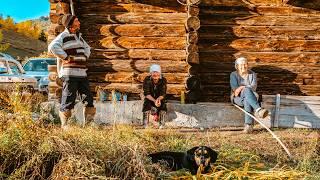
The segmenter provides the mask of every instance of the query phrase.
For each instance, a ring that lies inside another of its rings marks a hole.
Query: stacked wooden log
[[[313,96],[320,95],[320,34],[319,25],[320,11],[310,9],[312,3],[317,6],[316,2],[308,2],[308,7],[304,6],[305,2],[300,1],[299,7],[289,3],[294,1],[272,0],[252,0],[248,1],[230,0],[221,0],[217,1],[203,0],[200,6],[200,13],[201,27],[199,31],[199,53],[201,61],[200,75],[202,80],[204,101],[228,101],[230,92],[229,79],[230,72],[234,70],[234,61],[236,57],[243,56],[248,58],[250,66],[258,73],[258,93],[265,94],[308,95]]]
[[[63,15],[66,14],[70,14],[70,7],[69,0],[49,0],[50,4],[50,16],[49,14],[51,24],[48,30],[48,42],[50,42],[59,34],[63,31],[64,31],[64,27],[62,24],[61,20]]]
[[[62,24],[61,20],[63,15],[71,13],[70,2],[69,0],[49,0],[50,4],[50,18],[51,24],[48,30],[48,43],[49,43],[59,34],[64,31],[65,28]],[[56,100],[61,98],[62,92],[61,84],[57,83],[57,67],[54,65],[49,65],[48,69],[49,71],[49,82],[50,80],[48,87],[49,91],[48,98],[50,100]]]
[[[142,90],[142,83],[144,79],[149,73],[149,67],[153,64],[160,64],[164,76],[168,81],[168,93],[176,97],[180,95],[181,91],[185,91],[185,83],[190,74],[191,64],[199,64],[199,57],[197,51],[197,45],[198,38],[196,30],[200,27],[198,15],[199,9],[193,6],[200,1],[191,0],[178,2],[177,0],[165,0],[161,2],[157,0],[145,1],[119,0],[104,1],[94,0],[79,0],[76,8],[81,24],[81,30],[83,36],[92,48],[92,55],[89,61],[88,68],[88,74],[93,90],[97,86],[102,87],[107,91],[115,90],[123,93],[134,94],[139,94]]]
[[[62,82],[59,81],[57,71],[57,66],[55,65],[48,65],[49,77],[48,94],[48,100],[59,100],[61,98],[62,94]]]

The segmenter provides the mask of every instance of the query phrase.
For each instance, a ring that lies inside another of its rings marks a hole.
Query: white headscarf
[[[150,73],[155,72],[159,72],[160,74],[160,78],[162,78],[161,72],[161,68],[160,65],[156,64],[152,64],[150,67]]]
[[[247,59],[244,57],[240,57],[236,59],[235,64],[235,69],[237,69],[237,65],[242,64],[246,64],[247,63]]]

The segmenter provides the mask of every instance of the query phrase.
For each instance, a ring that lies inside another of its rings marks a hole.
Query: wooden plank
[[[159,64],[161,67],[163,73],[183,73],[187,72],[188,65],[186,62],[172,61],[160,61],[148,60],[150,61],[142,60],[112,60],[98,61],[93,59],[89,59],[88,64],[89,72],[149,72],[149,69],[152,64]]]
[[[275,103],[276,103],[275,107],[274,116],[274,120],[272,120],[272,126],[275,127],[279,127],[279,120],[280,110],[281,98],[280,94],[277,94],[275,98]]]
[[[232,38],[230,39],[245,38],[258,38],[279,39],[287,39],[294,40],[298,39],[303,40],[320,40],[320,32],[317,26],[311,27],[313,26],[232,26],[210,25],[203,25],[199,31],[199,36],[204,39],[211,38],[217,38],[221,39],[222,38],[227,39]]]
[[[320,14],[320,12],[311,8],[307,8],[291,6],[258,6],[257,8],[256,6],[256,11],[258,14],[272,16],[276,15],[281,16],[319,16]],[[316,4],[315,2],[314,5]]]
[[[158,60],[166,60],[181,61],[185,61],[186,57],[186,51],[184,50],[170,50],[150,49],[131,49],[127,50],[119,49],[93,49],[92,54],[90,58],[95,59],[127,59],[125,60],[131,59],[135,59]]]
[[[184,37],[114,37],[116,38],[111,37],[107,37],[100,40],[100,42],[102,47],[112,49],[124,48],[125,49],[155,49],[180,50],[185,49],[186,45],[186,38]]]
[[[320,118],[316,116],[305,116],[287,115],[280,115],[279,119],[281,119],[279,123],[279,127],[288,128],[308,128],[319,129],[320,127]]]
[[[96,86],[99,86],[106,90],[110,91],[112,90],[116,90],[120,92],[135,93],[140,93],[143,91],[142,88],[142,84],[124,83],[91,83],[91,89],[94,90]],[[172,84],[167,84],[167,93],[169,94],[173,94],[178,95],[182,92],[180,91],[185,91],[185,89],[184,85]]]
[[[156,0],[120,0],[103,0],[105,1],[99,0],[79,0],[76,2],[80,3],[84,3],[84,6],[90,4],[95,3],[99,3],[106,2],[104,3],[123,4],[125,3],[130,4],[135,4],[135,3],[139,4],[143,4],[155,6],[164,7],[171,7],[182,6],[175,0],[160,0],[162,1]],[[186,0],[181,0],[181,2],[186,3]]]
[[[257,26],[297,26],[298,23],[301,26],[319,26],[320,22],[319,18],[317,17],[310,16],[303,17],[305,16],[265,16],[255,15],[244,17],[239,17],[236,15],[222,15],[218,14],[208,15],[199,15],[201,22],[202,25],[236,25]]]
[[[142,83],[144,80],[146,76],[150,75],[149,73],[145,73],[125,72],[117,72],[111,73],[101,72],[95,73],[97,72],[89,72],[88,75],[90,82],[99,82],[118,83]],[[166,78],[167,82],[170,84],[184,84],[185,80],[188,76],[188,74],[186,73],[162,73],[162,76]]]
[[[186,13],[188,11],[187,10],[186,6],[183,6],[176,3],[175,2],[176,6],[171,6],[173,5],[167,6],[163,5],[161,6],[139,3],[129,3],[131,4],[118,3],[116,4],[112,2],[101,2],[97,3],[89,3],[91,4],[85,3],[79,3],[78,7],[82,7],[79,10],[80,14],[89,14],[93,12],[98,13],[96,14],[116,13],[116,12],[123,13],[173,13],[182,12]]]
[[[239,6],[254,7],[258,5],[267,5],[280,6],[284,4],[285,3],[281,0],[252,0],[248,1],[230,0],[202,0],[201,2],[201,6]]]
[[[79,21],[87,22],[89,23],[84,25],[87,26],[97,24],[149,24],[184,24],[186,19],[187,19],[187,14],[185,13],[136,13],[114,14],[110,14],[98,15],[94,13],[90,13],[92,14],[84,14],[79,16],[81,20]]]
[[[281,39],[277,40],[273,39],[269,40],[267,39],[245,38],[241,39],[237,39],[231,42],[229,41],[222,41],[218,39],[201,39],[200,37],[199,44],[199,50],[203,52],[209,52],[222,51],[220,50],[227,51],[232,51],[237,50],[241,51],[262,52],[275,52],[273,51],[282,52],[291,52],[295,51],[302,52],[318,52],[320,45],[320,40],[287,40]]]
[[[186,36],[186,31],[184,25],[166,24],[113,24],[111,25],[99,25],[82,28],[82,32],[89,36],[92,35],[97,35],[97,34],[110,37],[111,36],[119,36],[140,37],[182,37]]]

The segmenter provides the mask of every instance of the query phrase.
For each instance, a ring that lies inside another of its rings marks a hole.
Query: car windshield
[[[26,63],[24,67],[24,70],[27,71],[41,71],[43,72],[48,71],[48,65],[53,65],[55,64],[55,60],[53,59],[45,59],[41,60],[31,60]]]
[[[23,73],[19,71],[21,70],[19,69],[17,64],[12,62],[9,62],[9,66],[12,72],[12,74],[13,74],[17,75]]]

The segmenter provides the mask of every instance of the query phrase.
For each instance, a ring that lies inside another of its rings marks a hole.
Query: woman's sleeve
[[[143,85],[144,96],[151,95],[150,86],[150,84],[148,80],[148,78],[147,76],[144,80]]]
[[[250,84],[251,85],[245,86],[250,88],[254,91],[256,91],[257,87],[257,75],[258,74],[254,73],[252,75],[252,80]]]
[[[231,73],[230,76],[230,85],[232,90],[235,91],[239,86],[237,81],[236,74],[235,73]]]

